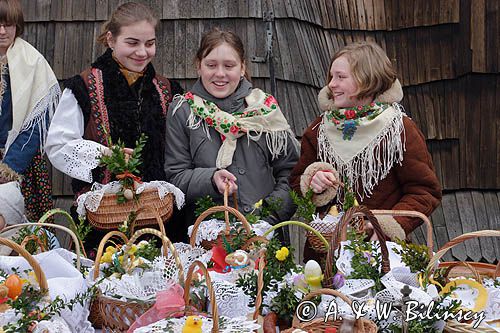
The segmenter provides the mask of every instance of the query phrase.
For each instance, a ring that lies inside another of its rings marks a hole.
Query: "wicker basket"
[[[61,230],[69,234],[72,240],[75,245],[76,261],[76,267],[80,272],[81,265],[81,261],[80,259],[82,254],[81,251],[84,247],[81,247],[81,243],[75,233],[70,229],[64,226],[56,224],[50,223],[45,223],[45,221],[49,219],[56,214],[60,214],[66,217],[70,223],[70,226],[73,222],[73,219],[71,217],[66,211],[59,209],[52,209],[47,212],[40,218],[39,222],[24,224],[11,225],[4,228],[0,233],[1,238],[1,234],[9,230],[16,229],[20,229],[25,227],[34,226],[39,226],[48,228],[57,229]],[[24,247],[29,240],[32,239],[36,241],[39,246],[41,251],[43,252],[46,250],[45,245],[36,235],[30,235],[25,238],[21,243],[21,247],[25,248]]]
[[[500,230],[482,230],[461,235],[449,241],[438,250],[431,259],[426,270],[431,274],[434,272],[436,268],[447,268],[445,272],[446,277],[450,276],[453,269],[456,276],[463,276],[475,278],[479,283],[485,277],[495,278],[500,276],[500,261],[497,265],[472,262],[446,262],[437,264],[439,260],[448,250],[461,243],[467,240],[482,237],[500,237]],[[448,320],[446,324],[444,332],[453,333],[473,332],[492,333],[497,332],[493,329],[489,328],[480,325],[476,328],[472,328],[472,324],[459,322],[455,320]],[[455,267],[459,268],[461,270],[454,270]]]
[[[229,213],[235,216],[242,224],[248,235],[250,235],[252,230],[250,225],[246,219],[243,214],[238,211],[236,193],[233,193],[233,200],[235,208],[228,206],[228,197],[229,185],[226,185],[224,196],[224,206],[215,206],[208,209],[203,212],[196,220],[193,227],[190,239],[190,245],[195,247],[196,240],[196,236],[200,225],[206,218],[212,214],[220,212],[225,212],[225,230],[219,234],[216,240],[203,240],[201,244],[202,247],[209,250],[213,247],[217,245],[222,243],[222,237],[225,236],[229,240],[231,239],[230,228]]]
[[[152,303],[126,302],[99,295],[94,304],[94,310],[98,307],[102,323],[103,329],[109,329],[115,332],[126,332],[131,324],[140,316],[154,304]],[[156,229],[145,228],[134,233],[129,241],[122,232],[112,231],[103,238],[99,246],[94,267],[94,280],[97,279],[99,272],[100,260],[102,256],[106,242],[112,237],[116,236],[120,238],[126,243],[125,248],[125,256],[127,256],[127,249],[132,246],[137,239],[143,235],[150,234],[157,236],[162,240],[163,246],[163,254],[167,256],[167,251],[171,251],[173,257],[179,270],[179,283],[182,284],[184,280],[183,268],[177,252],[175,248],[167,237]],[[157,214],[157,219],[161,218]]]
[[[117,203],[117,194],[105,194],[102,199],[98,208],[95,212],[88,210],[86,212],[88,221],[96,228],[105,230],[116,229],[127,219],[131,213],[139,210],[139,208],[146,206],[151,206],[156,209],[161,217],[161,221],[165,222],[172,216],[173,210],[173,194],[169,193],[162,199],[159,198],[157,189],[147,189],[139,195],[138,200],[130,200],[122,204]],[[155,215],[151,210],[139,212],[136,218],[136,226],[147,226],[154,225],[158,223]]]
[[[48,285],[46,277],[39,264],[32,255],[27,252],[23,247],[16,243],[8,239],[0,237],[0,245],[6,246],[10,248],[26,259],[28,263],[33,269],[35,276],[40,288],[40,290],[48,292]]]
[[[296,329],[301,329],[313,333],[321,333],[325,332],[326,328],[334,327],[338,329],[342,325],[342,320],[338,319],[334,321],[325,321],[324,318],[317,318],[310,321],[301,323],[295,313],[294,315],[292,323],[292,328],[283,331],[283,333],[292,333]],[[337,291],[332,289],[323,288],[309,293],[304,297],[302,301],[310,300],[315,297],[324,294],[338,297],[350,305],[352,302],[348,297]],[[359,333],[374,333],[378,331],[378,329],[375,323],[365,318],[360,318],[355,321],[354,332]]]

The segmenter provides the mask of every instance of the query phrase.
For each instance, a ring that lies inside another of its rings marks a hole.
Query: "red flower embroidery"
[[[238,133],[239,129],[239,127],[235,125],[232,125],[230,128],[230,132],[234,135],[236,135]]]
[[[362,106],[358,106],[357,108],[360,112],[362,110]]]
[[[205,120],[207,124],[207,125],[212,126],[213,126],[213,119],[209,117],[206,117]]]
[[[356,117],[356,113],[355,110],[349,109],[344,112],[344,117],[345,115],[346,119],[354,119]]]
[[[269,107],[274,104],[278,105],[277,104],[277,102],[275,98],[273,97],[275,96],[269,95],[266,99],[264,103],[267,107]]]
[[[194,98],[193,94],[191,92],[187,92],[185,95],[185,98],[191,100],[195,99]]]

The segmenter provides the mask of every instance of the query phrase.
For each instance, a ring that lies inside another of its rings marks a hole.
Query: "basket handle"
[[[119,231],[110,231],[102,238],[99,244],[94,264],[94,270],[93,279],[95,280],[98,278],[100,269],[100,263],[106,243],[113,237],[117,237],[122,239],[124,244],[125,244],[129,241],[128,240],[127,236],[123,233]]]
[[[262,236],[262,237],[266,237],[268,235],[273,231],[281,227],[291,225],[296,225],[301,227],[311,232],[317,236],[324,244],[326,249],[329,249],[330,246],[328,242],[323,236],[322,234],[317,231],[317,230],[306,224],[302,222],[296,221],[290,221],[292,220],[288,221],[281,222],[273,226],[266,231]]]
[[[80,245],[81,243],[75,233],[70,229],[64,226],[56,224],[50,223],[44,223],[48,218],[56,214],[61,214],[71,219],[71,223],[74,224],[73,220],[69,214],[63,210],[59,209],[52,209],[46,213],[40,218],[39,222],[27,223],[12,225],[5,228],[0,232],[0,234],[8,230],[26,227],[35,226],[41,226],[43,227],[59,229],[64,231],[70,235],[75,246],[77,266],[76,268],[80,271],[81,263],[80,257],[81,257]],[[86,257],[85,252],[84,255]]]
[[[219,323],[218,308],[216,303],[215,294],[212,284],[210,276],[204,264],[198,260],[195,260],[189,268],[186,279],[184,291],[184,300],[186,305],[189,305],[190,301],[190,295],[191,283],[193,278],[194,270],[197,266],[200,268],[205,278],[210,298],[212,309],[212,316],[213,322],[212,333],[219,333]]]
[[[26,247],[29,241],[33,240],[37,244],[40,249],[41,253],[42,252],[48,251],[47,250],[44,243],[43,242],[40,238],[40,237],[34,234],[33,234],[25,237],[22,241],[20,245],[24,248],[26,249]]]
[[[156,219],[159,226],[159,229],[162,234],[162,235],[166,235],[164,224],[160,215],[157,209],[150,205],[145,205],[141,207],[136,211],[136,218],[143,211],[149,211],[153,213]],[[134,219],[130,226],[130,233],[133,234],[134,232],[135,226],[137,219]]]
[[[370,210],[376,216],[391,216],[395,217],[399,216],[412,217],[421,219],[424,223],[426,227],[426,238],[428,250],[429,258],[433,256],[433,248],[434,244],[433,239],[433,229],[432,224],[430,220],[426,215],[422,213],[417,211],[405,210]]]
[[[27,260],[28,264],[32,267],[41,290],[48,290],[48,284],[44,273],[39,264],[32,255],[28,253],[25,249],[18,244],[8,239],[2,238],[0,236],[0,244],[9,247],[15,251]]]
[[[223,197],[223,202],[224,206],[229,207],[228,196],[229,198],[229,183],[226,183],[224,192]],[[229,214],[228,210],[224,212],[225,217],[226,229],[226,235],[228,235],[230,230]],[[232,196],[234,207],[237,211],[238,209],[238,205],[237,196],[236,192],[232,192]]]
[[[379,223],[373,213],[365,206],[355,206],[347,210],[336,227],[327,255],[325,270],[325,280],[329,286],[333,278],[333,260],[335,256],[335,252],[340,246],[340,242],[347,239],[347,227],[352,220],[356,217],[365,217],[370,221],[379,240],[382,259],[382,265],[381,269],[384,274],[388,273],[390,270],[389,254],[386,242],[387,237],[385,236]]]
[[[335,296],[340,298],[344,301],[350,306],[351,306],[352,302],[347,296],[336,290],[327,288],[321,288],[314,291],[312,291],[305,295],[302,299],[302,301],[306,301],[318,296],[323,295],[328,295]],[[295,312],[294,314],[292,324],[292,328],[296,328],[300,326],[300,321],[297,316]],[[360,328],[364,325],[359,325]],[[356,321],[360,320],[361,319],[356,319]]]
[[[237,209],[227,206],[214,206],[204,211],[195,221],[190,239],[190,244],[193,248],[195,246],[196,236],[200,225],[204,220],[208,216],[214,213],[221,212],[221,211],[233,214],[238,220],[242,222],[243,226],[249,236],[252,230],[250,225],[242,213],[240,213]],[[226,235],[229,235],[229,229],[227,228],[228,224],[226,222]]]
[[[163,254],[166,258],[169,249],[175,261],[177,267],[179,271],[178,278],[181,285],[184,281],[184,272],[182,264],[179,255],[177,251],[167,236],[166,236],[159,231],[155,229],[149,228],[145,228],[135,232],[133,236],[130,239],[125,246],[124,253],[124,260],[126,260],[128,256],[128,249],[134,244],[137,239],[143,235],[147,234],[151,234],[157,236],[162,240],[163,246]]]
[[[461,243],[467,240],[476,238],[481,237],[500,237],[500,230],[482,230],[480,231],[470,232],[454,238],[442,246],[431,258],[429,263],[427,267],[427,272],[433,272],[437,267],[437,263],[448,250]],[[497,265],[496,273],[495,273],[498,277],[500,273],[500,266]]]

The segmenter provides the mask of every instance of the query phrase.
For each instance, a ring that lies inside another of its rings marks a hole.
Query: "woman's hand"
[[[317,171],[314,175],[311,180],[310,186],[312,189],[314,193],[318,194],[323,192],[329,187],[340,184],[340,183],[331,172],[327,171]]]
[[[219,193],[223,194],[225,190],[226,184],[229,184],[229,195],[233,194],[236,190],[237,192],[238,187],[236,183],[236,177],[230,172],[224,169],[220,169],[222,170],[217,170],[214,174],[212,178],[212,180],[214,184],[217,188],[219,192]]]

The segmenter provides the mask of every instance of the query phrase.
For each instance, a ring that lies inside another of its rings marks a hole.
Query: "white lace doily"
[[[174,246],[179,256],[179,258],[185,273],[186,273],[193,262],[197,260],[202,262],[206,267],[212,256],[212,252],[207,250],[200,247],[193,247],[189,244],[183,243],[173,243]],[[169,250],[167,258],[172,258],[172,254]]]
[[[165,319],[152,324],[136,329],[133,333],[177,333],[182,332],[187,317],[178,318]],[[222,323],[219,326],[219,333],[252,333],[260,328],[260,325],[252,321],[247,320],[247,318],[243,317],[228,318],[220,316],[219,319],[223,319]],[[213,322],[211,318],[202,317],[202,333],[211,333],[213,325]]]
[[[336,264],[337,268],[346,276],[349,276],[352,272],[351,264],[354,254],[349,250],[345,250],[345,245],[350,243],[350,241],[341,242],[341,247],[338,259],[337,258]],[[391,270],[397,267],[407,267],[402,261],[401,256],[395,253],[394,250],[395,249],[401,250],[401,246],[393,242],[386,242],[388,250]],[[377,248],[377,253],[380,253],[380,248]]]
[[[91,190],[81,195],[77,198],[77,211],[80,216],[86,216],[86,209],[87,209],[93,212],[97,211],[104,194],[116,194],[121,190],[122,186],[117,180],[104,185],[99,183],[93,183]],[[174,185],[164,181],[143,182],[136,190],[136,194],[140,194],[147,189],[157,189],[159,198],[162,199],[169,193],[173,193],[177,208],[180,209],[184,205],[185,197],[183,192]]]
[[[61,318],[59,317],[55,317],[49,321],[45,320],[39,322],[36,326],[32,332],[33,333],[70,333],[75,332],[77,331],[72,331],[65,321]]]
[[[123,300],[131,299],[134,300],[147,301],[154,300],[157,292],[168,289],[173,284],[178,282],[178,274],[179,272],[174,260],[161,256],[154,259],[151,264],[151,268],[146,271],[136,270],[131,274],[124,274],[119,278],[112,276],[103,280],[99,286],[105,296],[117,298]]]
[[[243,290],[232,283],[225,281],[212,281],[212,285],[215,293],[218,310],[220,315],[231,318],[243,316],[247,317],[248,315],[253,313],[255,308],[248,306],[250,300],[250,296],[246,295]]]
[[[205,220],[201,222],[197,231],[195,242],[196,245],[200,245],[203,240],[210,241],[216,240],[219,234],[225,231],[225,220],[211,219],[209,220]],[[261,236],[272,226],[265,221],[259,220],[259,221],[250,225],[253,231],[257,236]],[[235,222],[237,223],[231,224],[231,228],[237,228],[241,226],[241,222]],[[193,228],[193,225],[188,227],[188,237],[191,237]],[[270,240],[274,233],[274,231],[265,237]]]
[[[494,279],[483,279],[483,283],[488,293],[488,301],[487,305],[485,309],[485,318],[487,321],[500,319],[500,283],[498,287],[494,286]],[[497,281],[500,282],[500,278],[497,278]],[[500,325],[498,328],[500,332]]]

